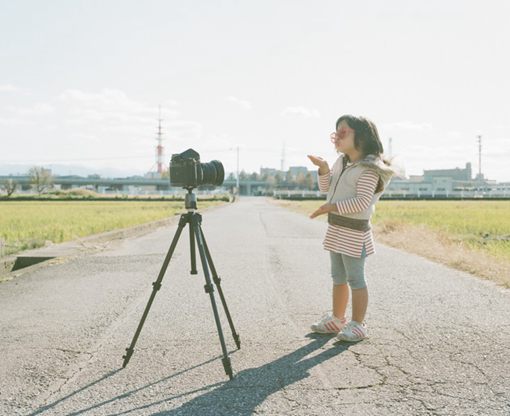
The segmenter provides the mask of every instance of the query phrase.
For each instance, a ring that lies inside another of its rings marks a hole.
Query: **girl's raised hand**
[[[330,170],[329,166],[327,161],[320,157],[311,155],[308,155],[308,157],[314,165],[318,166],[319,168],[319,175],[323,175],[327,174]]]
[[[308,155],[308,157],[314,165],[318,166],[319,167],[324,167],[324,168],[328,167],[328,162],[322,158],[317,156],[312,155]]]

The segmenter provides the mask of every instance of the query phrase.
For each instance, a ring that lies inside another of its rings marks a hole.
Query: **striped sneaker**
[[[321,320],[311,325],[311,329],[313,332],[325,334],[336,334],[347,324],[346,318],[340,319],[336,317],[331,314],[326,314]]]
[[[336,337],[337,340],[342,341],[355,342],[360,341],[368,337],[367,327],[365,323],[359,323],[355,321],[351,321],[345,325]]]

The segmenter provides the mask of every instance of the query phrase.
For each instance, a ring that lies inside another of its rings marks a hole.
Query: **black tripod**
[[[188,192],[185,199],[185,207],[189,212],[181,215],[178,227],[162,266],[156,281],[152,283],[153,290],[135,334],[130,345],[126,350],[124,357],[123,367],[125,368],[134,352],[134,348],[157,291],[161,288],[161,283],[176,246],[183,229],[188,223],[190,227],[191,274],[197,274],[196,266],[195,241],[196,239],[206,282],[205,287],[205,292],[209,294],[223,354],[222,362],[227,375],[232,379],[233,375],[230,360],[227,351],[214,295],[214,288],[211,282],[209,271],[209,266],[212,273],[214,283],[216,286],[227,317],[234,340],[238,349],[240,349],[240,341],[239,336],[236,332],[226,303],[220,283],[221,279],[217,275],[201,226],[202,216],[195,211],[197,208],[196,195],[192,193],[193,188],[186,188]]]

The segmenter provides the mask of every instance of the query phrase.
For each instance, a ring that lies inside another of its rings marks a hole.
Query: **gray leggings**
[[[366,250],[364,244],[362,249],[361,258],[353,257],[343,254],[330,251],[331,267],[331,275],[335,286],[336,285],[340,285],[348,283],[351,289],[359,289],[366,288],[367,286],[365,281],[364,270],[366,255]]]

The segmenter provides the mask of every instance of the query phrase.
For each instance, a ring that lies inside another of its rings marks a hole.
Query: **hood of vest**
[[[373,169],[380,177],[385,184],[389,182],[392,177],[395,173],[395,170],[391,166],[386,164],[380,157],[370,154],[363,159],[355,163],[355,164],[367,167]]]

